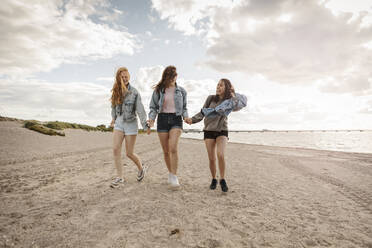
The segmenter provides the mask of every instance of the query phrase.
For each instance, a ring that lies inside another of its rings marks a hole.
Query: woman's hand
[[[115,120],[112,120],[110,124],[110,127],[113,128],[114,126]]]
[[[155,126],[154,125],[154,120],[150,119],[148,120],[147,121],[148,125],[151,127]]]
[[[187,124],[191,125],[192,123],[192,119],[190,118],[184,118],[184,120]]]

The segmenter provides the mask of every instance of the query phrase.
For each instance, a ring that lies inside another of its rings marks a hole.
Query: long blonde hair
[[[124,71],[127,72],[129,77],[130,77],[130,75],[128,69],[125,67],[120,67],[117,71],[116,73],[115,82],[111,91],[112,91],[111,102],[112,106],[119,105],[117,104],[122,104],[124,97],[123,97],[126,93],[128,90],[124,83],[124,82],[120,74]]]

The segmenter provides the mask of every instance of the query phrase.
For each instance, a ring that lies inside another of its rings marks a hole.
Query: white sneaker
[[[118,188],[120,185],[121,184],[125,183],[123,182],[125,181],[121,178],[117,177],[117,179],[116,177],[110,185],[111,188]]]
[[[144,177],[147,171],[147,167],[148,168],[146,165],[142,164],[142,170],[140,171],[138,171],[137,177],[137,181],[141,181]]]
[[[170,182],[173,187],[177,187],[180,186],[177,176],[173,174],[171,174],[171,182]]]

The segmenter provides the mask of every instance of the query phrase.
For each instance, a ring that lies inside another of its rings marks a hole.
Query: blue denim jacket
[[[247,97],[244,95],[236,93],[235,95],[236,96],[229,99],[224,100],[224,101],[214,108],[204,108],[201,110],[204,116],[213,117],[219,115],[223,115],[227,117],[232,111],[238,111],[247,106]]]
[[[175,105],[176,115],[179,116],[183,116],[183,118],[188,118],[187,101],[187,94],[186,90],[182,87],[176,85],[175,88]],[[159,92],[158,93],[155,89],[154,91],[150,102],[150,111],[148,115],[150,119],[155,120],[157,115],[162,109],[162,108],[164,101],[164,97],[165,91],[164,89]]]
[[[117,116],[122,116],[124,121],[128,122],[136,120],[136,113],[137,113],[140,119],[141,124],[144,130],[147,130],[146,119],[146,113],[143,105],[141,99],[141,97],[138,91],[133,87],[129,84],[128,85],[128,91],[126,94],[122,104],[119,104],[111,107],[111,115],[113,120],[116,120]]]

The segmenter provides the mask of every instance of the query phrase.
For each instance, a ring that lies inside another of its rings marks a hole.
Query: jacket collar
[[[129,82],[127,87],[128,91],[130,91],[132,87],[130,83]]]

